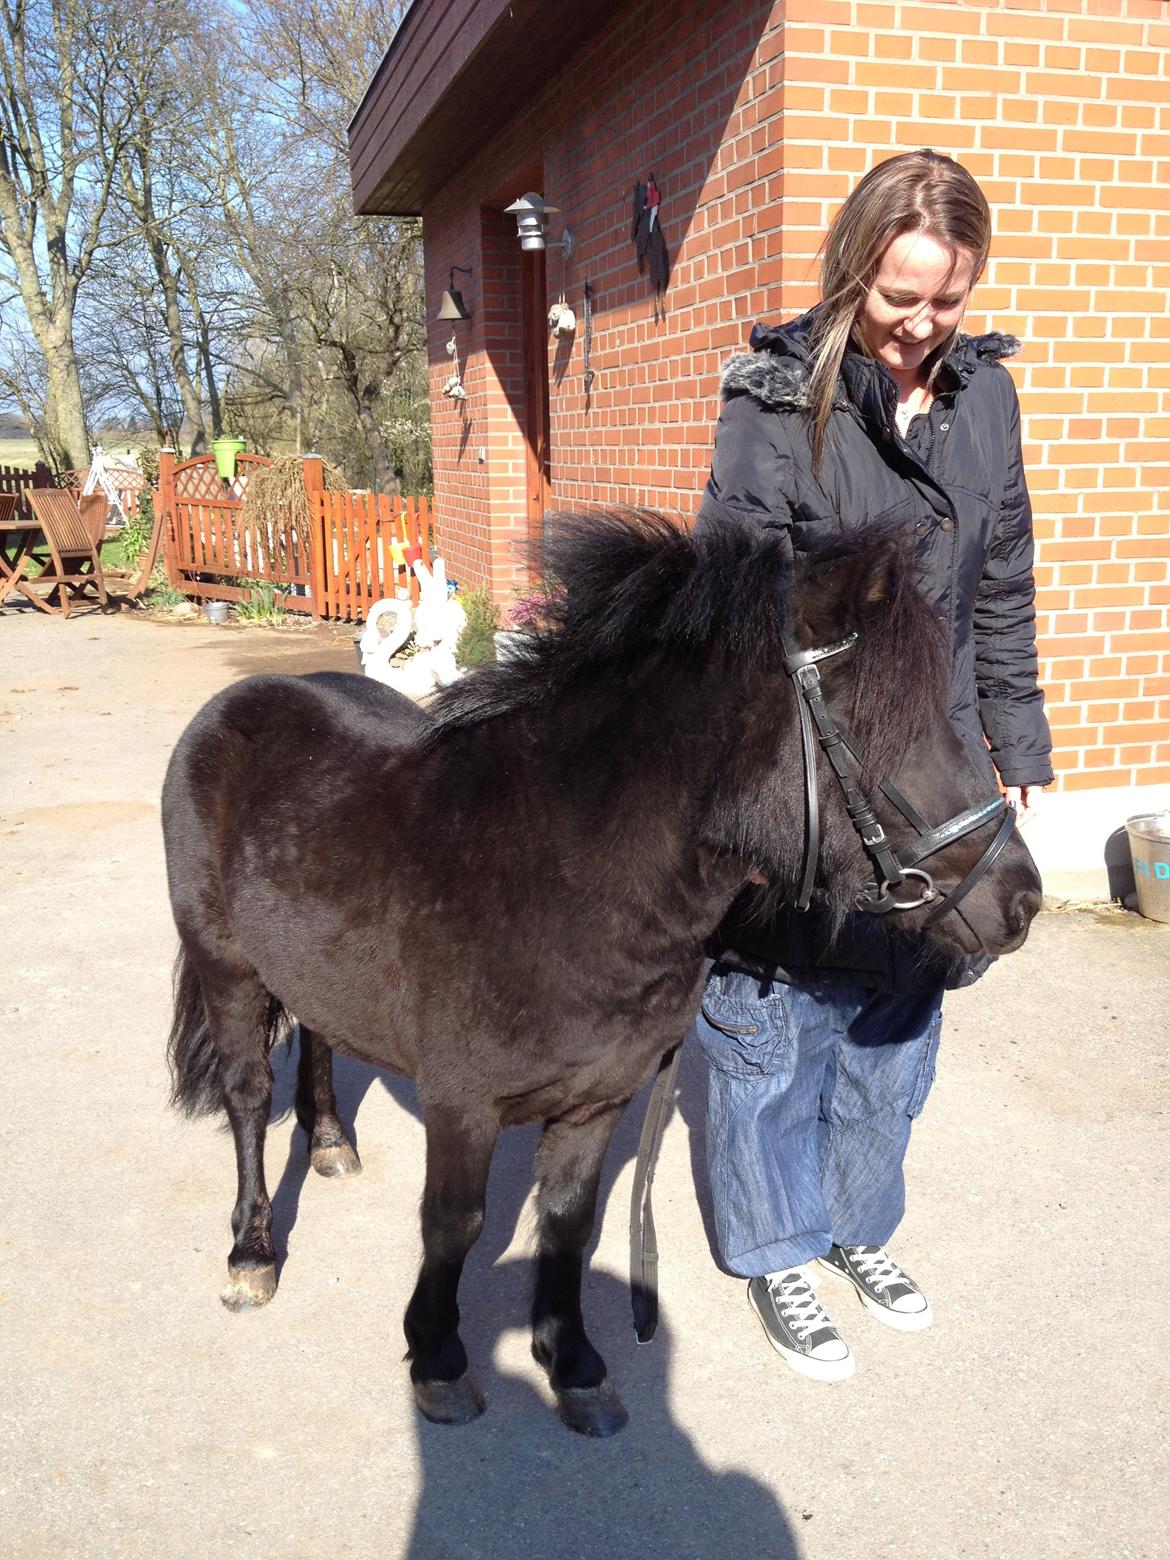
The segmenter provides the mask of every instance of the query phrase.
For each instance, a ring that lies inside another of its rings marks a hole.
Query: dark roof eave
[[[587,5],[571,0],[413,0],[348,129],[355,208],[361,214],[419,215],[424,204],[447,182],[468,154],[500,131],[567,61],[575,49],[604,24],[623,0],[596,0]]]

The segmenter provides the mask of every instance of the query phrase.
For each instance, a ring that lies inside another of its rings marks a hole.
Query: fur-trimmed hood
[[[807,410],[812,358],[809,343],[816,309],[782,326],[756,324],[750,336],[751,352],[733,354],[724,368],[721,384],[723,398],[747,393],[765,405],[778,410]],[[850,405],[864,415],[876,402],[883,405],[894,388],[892,377],[880,362],[850,351],[844,361],[837,399],[839,405]],[[980,364],[993,363],[1019,352],[1021,344],[1017,337],[997,332],[976,336],[960,335],[945,362],[960,387],[967,383]]]

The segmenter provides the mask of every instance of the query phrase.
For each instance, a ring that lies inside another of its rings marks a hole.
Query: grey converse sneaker
[[[902,1331],[917,1331],[930,1327],[933,1317],[929,1303],[912,1279],[892,1261],[883,1247],[868,1245],[842,1247],[834,1245],[828,1255],[819,1259],[820,1265],[829,1272],[852,1283],[866,1309],[888,1325]]]
[[[748,1285],[748,1298],[772,1345],[798,1373],[821,1381],[836,1381],[848,1378],[854,1371],[853,1356],[813,1293],[806,1268],[797,1267],[783,1272],[751,1279]]]

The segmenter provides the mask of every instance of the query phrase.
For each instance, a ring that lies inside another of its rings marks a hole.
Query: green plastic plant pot
[[[212,447],[218,474],[225,482],[235,478],[237,457],[245,448],[245,440],[224,436],[213,441]]]

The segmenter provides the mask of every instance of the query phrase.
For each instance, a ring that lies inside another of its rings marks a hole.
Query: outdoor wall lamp
[[[449,287],[443,290],[440,308],[436,317],[438,321],[467,321],[472,317],[464,302],[461,292],[454,285],[454,276],[457,271],[468,275],[472,274],[472,268],[455,266],[449,270]]]
[[[543,251],[545,247],[546,218],[549,214],[558,212],[560,208],[546,202],[540,194],[530,191],[505,209],[505,213],[515,215],[517,220],[517,228],[522,250],[527,251]]]

